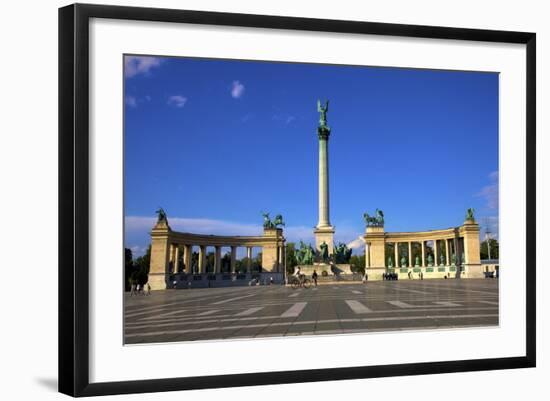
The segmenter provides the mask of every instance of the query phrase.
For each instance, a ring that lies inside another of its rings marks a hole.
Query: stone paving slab
[[[493,326],[499,325],[499,297],[498,280],[483,280],[463,279],[459,280],[407,280],[388,282],[353,283],[325,285],[308,289],[294,289],[281,285],[268,286],[171,290],[154,292],[149,296],[131,296],[125,293],[125,344],[191,341],[204,341],[237,338],[349,333],[358,332]]]

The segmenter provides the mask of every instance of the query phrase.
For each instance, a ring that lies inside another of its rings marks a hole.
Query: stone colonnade
[[[382,279],[384,273],[392,272],[402,276],[408,277],[410,273],[422,274],[424,278],[461,277],[470,278],[483,277],[480,261],[479,240],[479,226],[475,222],[466,220],[462,226],[448,229],[418,232],[385,232],[383,227],[367,227],[364,238],[366,243],[365,256],[366,271],[370,280]]]
[[[265,229],[262,236],[222,236],[186,233],[172,231],[168,224],[160,222],[151,230],[151,257],[149,277],[149,283],[153,290],[166,289],[169,285],[169,275],[184,272],[188,274],[206,274],[206,259],[208,246],[214,248],[214,274],[222,272],[222,247],[230,247],[230,273],[236,274],[237,247],[246,247],[247,257],[246,271],[251,273],[252,247],[262,247],[262,261],[261,267],[263,272],[284,272],[285,250],[285,240],[282,229]],[[198,265],[193,270],[193,246],[198,246]],[[180,266],[180,259],[183,259],[183,266]]]

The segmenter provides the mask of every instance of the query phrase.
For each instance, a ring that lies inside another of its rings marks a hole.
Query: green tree
[[[286,253],[286,266],[287,274],[293,274],[294,272],[295,267],[298,263],[296,257],[296,248],[295,243],[291,242],[289,242],[288,244],[287,242]]]
[[[487,259],[489,258],[489,254],[488,249],[490,249],[490,253],[491,259],[498,259],[499,257],[499,242],[495,239],[489,239],[489,248],[488,245],[488,241],[483,241],[480,245],[480,257],[482,260]]]
[[[125,256],[124,277],[125,277],[124,284],[124,290],[129,292],[131,284],[130,279],[131,276],[137,269],[134,263],[131,249],[125,248]]]
[[[208,252],[205,258],[206,260],[205,272],[207,273],[214,272],[215,270],[215,256],[214,252]]]
[[[228,273],[230,272],[230,268],[231,258],[229,253],[226,253],[222,256],[221,261],[221,271],[224,273]]]
[[[362,255],[352,255],[350,259],[351,270],[354,272],[364,274],[365,272],[365,256],[364,254]]]
[[[130,279],[134,282],[143,285],[148,282],[148,277],[150,265],[151,253],[151,246],[149,245],[144,255],[139,257],[135,260],[134,265],[136,266],[136,270],[131,274]]]

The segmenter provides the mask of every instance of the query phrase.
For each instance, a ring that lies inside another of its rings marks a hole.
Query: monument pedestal
[[[315,239],[315,246],[317,251],[321,250],[320,249],[320,245],[324,242],[328,245],[328,252],[331,256],[334,252],[334,236],[335,230],[333,226],[325,226],[323,227],[315,227],[314,231]]]
[[[352,274],[351,268],[351,264],[334,264],[334,272],[332,268],[331,270],[331,265],[327,263],[316,263],[312,265],[300,265],[295,267],[295,269],[300,268],[301,273],[307,276],[311,276],[315,270],[319,277],[326,276],[334,276],[335,272],[339,274]],[[322,273],[326,271],[326,274]]]

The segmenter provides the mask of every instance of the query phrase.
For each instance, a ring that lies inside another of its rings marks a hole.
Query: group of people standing
[[[147,296],[151,294],[151,288],[148,282],[144,285],[136,284],[131,284],[130,292],[130,296],[145,295]]]
[[[394,280],[398,280],[398,274],[394,272],[390,272],[388,273],[383,273],[383,280],[388,280],[392,281]]]

